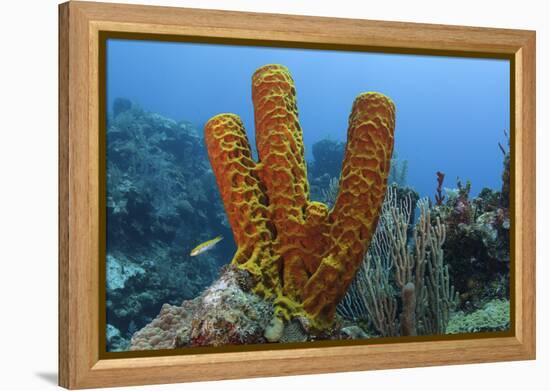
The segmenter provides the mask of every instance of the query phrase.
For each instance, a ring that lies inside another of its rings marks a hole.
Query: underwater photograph
[[[510,310],[511,232],[510,172],[511,62],[505,59],[340,50],[108,38],[105,50],[105,245],[105,352],[133,352],[216,347],[279,346],[329,341],[346,344],[417,339],[470,337],[510,331],[513,317]]]

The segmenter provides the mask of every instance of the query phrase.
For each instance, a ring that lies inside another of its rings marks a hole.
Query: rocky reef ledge
[[[249,281],[248,273],[231,266],[224,268],[220,277],[197,298],[184,301],[181,306],[163,305],[159,315],[148,325],[133,335],[131,342],[130,350],[171,349],[181,347],[218,346],[229,344],[258,343],[265,342],[263,335],[273,311],[273,306],[253,294],[244,292]]]
[[[192,300],[186,300],[179,306],[164,304],[157,318],[133,335],[130,347],[130,351],[169,349],[188,347],[202,347],[207,346],[216,347],[228,345],[257,344],[272,342],[286,343],[311,341],[319,339],[343,339],[364,338],[368,336],[357,326],[347,326],[338,322],[323,335],[308,332],[307,319],[297,318],[285,325],[272,321],[274,310],[273,303],[249,291],[251,289],[252,279],[249,273],[232,265],[228,265],[222,269],[220,277],[198,297]]]

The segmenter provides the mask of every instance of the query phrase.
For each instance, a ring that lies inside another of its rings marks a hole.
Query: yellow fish
[[[223,238],[224,237],[220,236],[215,237],[215,238],[202,243],[197,246],[190,252],[190,256],[195,256],[209,250],[214,247],[217,243],[223,239]]]

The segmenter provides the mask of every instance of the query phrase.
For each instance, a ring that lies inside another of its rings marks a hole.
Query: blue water
[[[433,196],[436,187],[435,172],[442,171],[446,173],[445,187],[455,187],[457,177],[471,180],[474,196],[484,187],[500,189],[503,157],[497,143],[507,146],[504,131],[510,129],[509,80],[510,63],[506,60],[347,52],[339,51],[140,41],[126,40],[109,40],[107,47],[107,87],[109,108],[116,97],[124,97],[138,103],[144,109],[178,120],[190,121],[200,128],[212,116],[222,112],[232,112],[241,116],[253,144],[254,137],[250,76],[260,66],[270,63],[284,64],[290,69],[296,85],[300,121],[303,129],[307,158],[311,159],[311,144],[326,138],[345,141],[348,117],[354,98],[363,91],[378,91],[391,97],[397,108],[395,148],[400,159],[409,161],[407,182],[423,196]]]

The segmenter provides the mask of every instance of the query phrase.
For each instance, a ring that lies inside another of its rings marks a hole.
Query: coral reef
[[[271,343],[291,343],[320,340],[447,334],[508,330],[510,326],[509,290],[509,229],[510,153],[499,144],[504,157],[502,190],[483,189],[477,197],[470,197],[471,183],[457,180],[457,189],[443,188],[444,174],[438,171],[434,204],[406,185],[408,161],[398,159],[393,149],[394,106],[388,98],[376,93],[362,94],[355,99],[349,120],[348,143],[326,139],[312,145],[313,161],[306,163],[293,82],[287,69],[279,65],[268,65],[257,70],[252,79],[258,161],[253,156],[241,119],[236,114],[220,114],[207,121],[203,141],[189,124],[144,112],[125,99],[115,101],[108,129],[108,166],[107,350],[142,350]],[[223,252],[216,249],[191,259],[187,254],[196,244],[223,234]],[[233,257],[217,277],[215,272]]]
[[[468,314],[460,311],[453,315],[450,320],[446,330],[448,334],[470,333],[494,331],[507,331],[510,327],[510,304],[508,300],[495,299],[488,302],[480,309]]]
[[[454,279],[454,283],[460,294],[460,308],[464,310],[473,310],[481,307],[488,298],[507,298],[509,293],[509,275],[510,243],[509,239],[510,221],[509,211],[503,202],[501,193],[484,188],[477,197],[469,199],[470,187],[468,183],[464,185],[458,180],[456,191],[447,192],[448,199],[445,204],[437,207],[434,212],[443,221],[447,228],[447,237],[444,247],[447,261]]]
[[[179,304],[184,300],[194,298],[217,277],[219,267],[225,260],[219,251],[212,251],[207,258],[196,259],[188,256],[190,249],[200,242],[224,234],[228,239],[219,244],[226,253],[232,253],[235,249],[222,205],[215,188],[215,179],[200,137],[193,126],[186,122],[177,122],[153,113],[148,113],[126,99],[118,98],[114,102],[107,129],[107,276],[107,322],[120,331],[122,338],[129,339],[135,330],[150,322],[158,313],[164,303]],[[107,339],[107,350],[119,350],[122,345]]]
[[[184,347],[219,346],[231,344],[240,344],[263,343],[267,342],[264,333],[273,314],[273,305],[248,291],[251,283],[249,273],[230,265],[223,270],[220,277],[196,299],[183,302],[181,306],[164,305],[159,315],[148,325],[133,335],[131,342],[130,350],[170,349]]]
[[[354,324],[337,323],[334,327],[321,334],[308,332],[302,319],[297,318],[285,323],[273,315],[274,311],[273,302],[250,292],[254,282],[250,273],[233,265],[226,265],[219,278],[197,298],[185,301],[179,306],[165,304],[156,318],[142,329],[136,332],[131,339],[129,350],[147,350],[170,349],[189,347],[224,346],[234,344],[255,344],[271,342],[290,343],[312,341],[320,339],[348,339],[365,338],[369,335],[360,327]]]
[[[199,305],[199,299],[184,301],[181,306],[177,306],[168,304],[163,305],[159,314],[153,321],[137,332],[132,336],[129,350],[148,350],[171,349],[176,347],[177,337],[189,334],[192,315]]]
[[[426,335],[444,334],[451,313],[458,303],[458,294],[451,282],[448,266],[444,260],[444,252],[443,247],[446,237],[446,227],[437,217],[433,226],[431,222],[431,212],[427,200],[420,200],[417,205],[421,212],[419,221],[414,230],[415,256],[408,252],[408,256],[404,257],[404,247],[399,243],[393,250],[395,256],[397,269],[399,270],[398,284],[402,289],[406,288],[406,283],[414,281],[416,295],[417,309],[416,314],[419,334]]]
[[[242,122],[235,114],[220,114],[210,119],[205,126],[205,140],[209,156],[238,249],[231,263],[251,273],[255,281],[254,291],[262,296],[274,299],[276,315],[282,320],[289,321],[296,316],[306,318],[311,329],[324,329],[332,324],[336,305],[341,300],[359,267],[377,223],[379,210],[383,201],[393,148],[393,137],[395,110],[393,103],[386,97],[377,93],[365,93],[358,96],[354,102],[349,120],[348,137],[339,185],[339,192],[333,208],[329,211],[325,204],[310,201],[301,129],[299,125],[294,83],[287,69],[280,65],[267,65],[258,69],[253,76],[252,89],[255,116],[256,138],[259,162],[254,162]]]
[[[116,258],[109,253],[106,258],[106,274],[107,290],[112,291],[119,289],[123,289],[130,278],[137,275],[142,275],[146,272],[142,267],[127,261],[125,262],[120,259]]]
[[[112,350],[119,351],[123,351],[128,349],[129,345],[129,340],[125,338],[120,331],[115,327],[113,325],[107,324],[106,331],[106,339],[108,346],[110,346]]]
[[[177,346],[221,346],[229,344],[245,344],[265,342],[264,333],[273,314],[273,308],[271,303],[265,301],[248,291],[251,283],[247,272],[230,266],[227,272],[204,292],[199,299],[200,303],[191,323],[190,333],[184,336],[179,332]]]
[[[411,197],[398,198],[398,189],[394,186],[390,186],[386,195],[379,223],[368,251],[357,275],[339,308],[339,313],[345,317],[369,322],[381,336],[410,335],[431,335],[444,333],[450,315],[456,305],[458,298],[450,281],[448,266],[444,262],[442,245],[445,241],[445,227],[437,218],[433,222],[431,210],[426,199],[419,200],[416,205],[420,210],[420,217],[412,232],[412,236],[408,235],[412,206]]]

